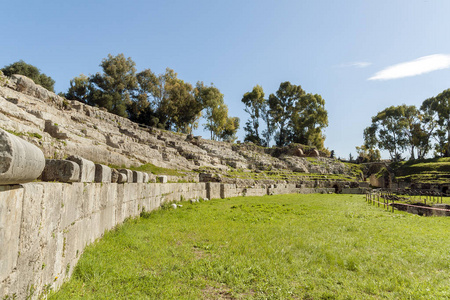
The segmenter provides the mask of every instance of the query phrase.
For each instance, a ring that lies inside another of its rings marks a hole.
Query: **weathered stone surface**
[[[295,149],[294,154],[295,155],[301,157],[305,156],[304,155],[304,153],[302,149],[302,148],[299,147]]]
[[[147,173],[143,173],[143,182],[145,183],[149,182],[149,174]]]
[[[85,159],[79,156],[78,156],[73,155],[68,157],[68,160],[76,162],[80,167],[80,171],[79,180],[81,182],[93,182],[95,178],[95,164],[91,161]]]
[[[43,153],[39,148],[24,140],[5,131],[0,129],[0,184],[15,184],[28,182],[32,181],[40,176],[45,166],[45,159]]]
[[[19,239],[22,220],[22,202],[24,189],[17,185],[15,186],[0,186],[0,241],[1,245],[0,250],[0,283],[8,277],[12,271],[17,265],[17,261],[19,249]]]
[[[206,197],[210,199],[220,198],[221,192],[221,185],[220,183],[208,182],[206,184]]]
[[[329,164],[338,164],[329,159],[323,164],[310,164],[306,162],[296,166],[289,165],[279,155],[284,154],[294,154],[293,151],[278,152],[273,149],[264,149],[248,143],[239,145],[202,139],[181,134],[175,134],[146,126],[140,126],[126,119],[97,108],[74,101],[67,101],[37,85],[29,79],[19,74],[6,79],[9,83],[0,87],[0,127],[23,133],[27,140],[32,140],[36,144],[41,144],[46,158],[62,158],[76,153],[86,159],[107,165],[137,166],[141,163],[151,163],[159,167],[183,170],[195,170],[200,167],[213,168],[219,173],[232,167],[241,169],[268,170],[277,170],[282,169],[302,172],[306,171],[323,174],[330,172],[334,174],[345,174],[351,171],[343,163],[338,167],[328,167]],[[39,138],[29,133],[38,134],[43,138]]]
[[[68,134],[66,132],[62,132],[59,126],[51,121],[52,120],[45,120],[45,125],[44,132],[45,132],[49,133],[52,137],[63,140],[68,138]]]
[[[111,182],[112,173],[110,167],[100,164],[95,164],[95,182],[99,182],[106,183]]]
[[[75,162],[67,160],[56,160],[50,159],[46,161],[44,171],[42,172],[41,179],[44,181],[49,181],[70,182],[75,182],[79,181],[80,177],[80,166]]]
[[[221,178],[220,174],[208,173],[200,173],[199,176],[199,181],[202,182],[221,182]]]
[[[15,81],[16,87],[18,91],[41,99],[47,99],[49,96],[49,91],[42,87],[42,86],[35,84],[33,80],[23,75],[15,74],[10,78]]]
[[[119,173],[120,175],[119,171],[118,171],[115,169],[111,169],[111,182],[113,183],[117,183],[119,178]]]
[[[133,172],[131,170],[125,169],[119,169],[118,171],[126,176],[126,182],[131,183],[133,182]]]
[[[119,175],[117,183],[126,183],[128,182],[128,178],[126,174],[122,173],[119,173]]]
[[[165,175],[161,175],[163,176],[158,176],[157,178],[157,182],[162,183],[167,183],[167,176]]]
[[[136,183],[140,183],[144,182],[144,174],[142,172],[136,171],[132,171],[133,177],[133,182]]]

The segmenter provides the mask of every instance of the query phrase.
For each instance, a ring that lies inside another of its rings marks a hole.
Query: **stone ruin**
[[[286,150],[263,149],[249,145],[235,145],[149,128],[76,101],[68,101],[40,87],[24,76],[16,75],[0,81],[0,180],[0,283],[0,297],[23,299],[27,298],[36,299],[48,292],[48,288],[57,289],[72,272],[85,246],[100,238],[104,232],[123,222],[126,218],[139,216],[142,211],[150,211],[158,208],[164,203],[188,200],[225,198],[245,195],[256,196],[295,193],[363,193],[365,188],[357,182],[315,181],[291,182],[287,180],[244,180],[240,181],[227,179],[220,173],[231,169],[252,172],[267,170],[325,174],[345,174],[350,171],[344,164],[321,156],[317,151],[304,152],[299,147],[296,154]],[[207,170],[189,178],[190,182],[170,183],[184,178],[163,175],[159,176],[124,168],[112,168],[107,165],[138,166],[145,163],[152,163],[156,166],[189,171]],[[307,156],[317,158],[314,163],[308,160]]]

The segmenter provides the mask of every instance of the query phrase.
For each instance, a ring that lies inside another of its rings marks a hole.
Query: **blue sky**
[[[333,0],[273,1],[264,0],[252,1],[217,0],[213,1],[27,1],[4,1],[0,14],[2,22],[0,57],[0,68],[21,59],[36,66],[56,81],[55,91],[66,91],[72,78],[82,73],[88,75],[100,71],[99,64],[108,54],[122,54],[135,60],[138,71],[150,67],[156,74],[163,73],[166,67],[174,69],[180,78],[193,84],[199,81],[215,84],[225,96],[230,115],[239,117],[243,126],[247,118],[241,101],[242,95],[258,84],[262,86],[267,96],[277,90],[280,83],[286,81],[302,86],[305,91],[320,94],[325,99],[329,117],[325,146],[341,157],[356,153],[355,148],[363,143],[363,129],[370,125],[371,117],[388,106],[404,104],[421,106],[422,101],[450,87],[450,17],[450,0],[392,0],[364,1],[360,0],[338,1]],[[245,133],[241,128],[239,137],[242,141]],[[199,134],[207,137],[209,133],[199,130]]]

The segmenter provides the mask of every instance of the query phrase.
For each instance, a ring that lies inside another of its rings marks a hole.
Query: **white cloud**
[[[339,67],[352,67],[363,68],[371,65],[373,63],[367,62],[350,62],[352,63],[348,63],[339,65]]]
[[[411,61],[398,64],[388,67],[378,72],[374,75],[367,80],[385,80],[401,78],[420,75],[423,74],[442,69],[450,68],[450,54],[435,54],[432,55],[421,57]]]

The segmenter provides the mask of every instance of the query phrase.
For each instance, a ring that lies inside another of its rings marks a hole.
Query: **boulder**
[[[127,179],[126,178],[126,182],[131,183],[133,182],[133,172],[131,170],[125,169],[119,169],[119,172],[125,175]]]
[[[75,182],[79,181],[80,175],[80,166],[75,162],[67,160],[62,160],[48,159],[45,163],[45,167],[42,173],[41,177],[42,181],[48,181],[69,182]]]
[[[158,176],[157,178],[157,182],[162,183],[167,183],[167,176],[165,175],[161,175],[163,176]]]
[[[80,167],[79,183],[80,182],[93,182],[95,179],[95,164],[91,161],[85,159],[79,156],[73,155],[66,158],[69,160],[77,163]]]
[[[113,183],[117,183],[119,178],[119,173],[120,175],[119,171],[118,171],[115,169],[111,169],[111,182]]]
[[[304,152],[303,152],[302,148],[299,147],[295,149],[294,154],[295,156],[302,157],[304,156]]]
[[[136,171],[132,171],[133,177],[133,182],[136,183],[140,183],[144,182],[144,174],[142,172]]]
[[[149,181],[149,174],[147,173],[143,173],[143,181],[144,183],[148,183]]]
[[[40,99],[45,100],[49,97],[49,91],[42,87],[42,86],[35,84],[33,80],[23,75],[15,74],[11,76],[11,79],[15,81],[17,91],[21,92],[28,95],[33,96]]]
[[[112,172],[111,173],[111,168],[105,165],[99,164],[95,164],[95,182],[97,182],[106,183],[111,182]]]

